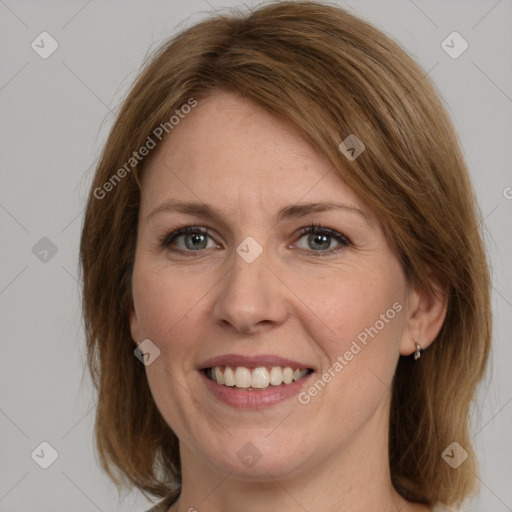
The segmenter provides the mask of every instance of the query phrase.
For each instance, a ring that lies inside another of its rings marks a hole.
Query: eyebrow
[[[371,226],[372,224],[371,220],[367,214],[358,208],[344,204],[328,201],[323,202],[305,203],[299,203],[290,205],[283,207],[277,212],[276,217],[277,221],[292,218],[301,218],[313,213],[335,210],[341,210],[357,214],[363,218]],[[171,199],[165,201],[150,212],[147,217],[148,219],[158,213],[165,212],[175,212],[204,218],[213,220],[225,225],[221,213],[214,208],[206,204],[202,203],[182,201]]]

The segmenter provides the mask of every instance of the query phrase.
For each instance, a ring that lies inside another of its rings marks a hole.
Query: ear
[[[420,286],[413,290],[409,297],[406,314],[407,314],[406,323],[400,346],[400,354],[406,356],[412,354],[416,349],[414,341],[418,342],[424,350],[435,340],[443,325],[446,316],[448,301],[448,292],[438,282],[433,281],[430,290],[425,286]]]
[[[134,308],[132,308],[129,314],[130,329],[132,338],[135,344],[137,344],[142,340],[140,327],[139,320]]]

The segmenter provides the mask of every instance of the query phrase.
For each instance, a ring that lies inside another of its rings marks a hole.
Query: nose
[[[288,305],[287,296],[291,293],[280,278],[275,259],[268,251],[264,250],[253,262],[248,262],[235,251],[232,256],[233,262],[231,267],[219,284],[219,292],[216,298],[213,313],[216,322],[225,328],[228,327],[234,331],[246,334],[258,333],[276,327],[284,322],[288,313]]]

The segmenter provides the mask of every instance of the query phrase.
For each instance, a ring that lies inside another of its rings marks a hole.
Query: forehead
[[[225,92],[217,92],[203,100],[174,127],[169,137],[161,142],[145,171],[144,184],[145,200],[141,206],[147,212],[163,201],[174,199],[197,201],[213,204],[227,212],[234,207],[237,211],[258,209],[266,212],[278,210],[283,205],[297,202],[323,200],[341,201],[358,207],[362,206],[356,195],[345,185],[326,157],[318,153],[300,134],[296,129],[274,117],[263,109],[237,95]]]

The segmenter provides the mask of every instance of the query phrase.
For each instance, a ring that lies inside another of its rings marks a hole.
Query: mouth
[[[208,379],[219,385],[231,388],[234,390],[253,391],[257,391],[287,386],[302,379],[314,371],[310,368],[295,368],[288,366],[261,366],[250,368],[243,366],[213,366],[202,370]]]
[[[229,406],[241,409],[252,409],[257,410],[273,406],[297,395],[318,370],[306,363],[270,354],[262,354],[251,356],[236,354],[227,354],[212,358],[200,364],[197,368],[204,384],[211,394],[219,401]]]

